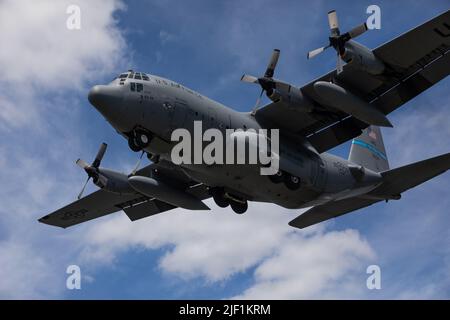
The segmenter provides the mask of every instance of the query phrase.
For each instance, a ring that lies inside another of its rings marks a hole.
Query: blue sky
[[[373,48],[448,9],[448,1],[304,1],[126,1],[108,1],[93,3],[86,1],[6,1],[0,2],[0,23],[2,43],[9,43],[10,50],[0,53],[0,66],[7,74],[0,81],[3,89],[0,93],[0,197],[0,298],[17,298],[223,299],[232,298],[431,298],[450,299],[450,265],[449,174],[445,174],[405,194],[401,201],[380,204],[303,231],[291,229],[286,223],[300,212],[265,204],[251,204],[248,214],[239,217],[227,209],[215,209],[210,213],[195,213],[178,210],[133,223],[121,212],[65,231],[37,223],[37,218],[74,200],[86,176],[73,163],[78,158],[91,159],[102,141],[110,144],[103,165],[128,172],[138,158],[86,99],[87,91],[94,84],[106,83],[119,73],[130,68],[169,78],[238,110],[247,111],[254,105],[259,88],[239,82],[242,73],[261,74],[274,47],[282,50],[276,77],[301,86],[334,68],[335,58],[330,51],[310,61],[306,60],[306,52],[326,43],[328,34],[326,13],[333,8],[338,11],[341,29],[348,29],[366,20],[366,7],[376,3],[382,10],[382,29],[369,32],[360,38],[361,43]],[[391,168],[448,152],[450,139],[449,80],[445,79],[391,115],[394,128],[383,131]],[[79,264],[83,277],[81,290],[66,290],[66,269],[69,264]],[[67,4],[79,4],[82,15],[82,30],[66,31]],[[371,264],[380,265],[382,274],[382,290],[366,289],[366,267]],[[349,144],[332,151],[347,158]]]

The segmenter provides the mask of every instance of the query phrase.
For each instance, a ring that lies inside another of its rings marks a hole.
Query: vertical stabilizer
[[[376,126],[370,126],[364,130],[362,134],[353,140],[349,156],[349,161],[374,171],[379,172],[389,170],[389,166],[381,132],[380,128]]]

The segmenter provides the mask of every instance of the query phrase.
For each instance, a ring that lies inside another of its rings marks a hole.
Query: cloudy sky
[[[87,102],[87,91],[92,85],[106,83],[121,72],[130,68],[170,78],[238,110],[249,110],[254,104],[259,89],[239,82],[242,73],[259,74],[263,72],[272,48],[282,49],[276,77],[301,85],[333,69],[335,61],[331,51],[307,62],[306,52],[324,44],[328,36],[326,12],[337,9],[343,30],[365,21],[367,5],[378,4],[382,11],[382,28],[368,33],[359,39],[366,46],[375,47],[448,9],[449,1],[303,1],[128,1],[23,1],[2,0],[0,4],[0,67],[3,71],[0,85],[0,298],[120,298],[124,299],[275,298],[395,298],[450,298],[450,174],[445,174],[405,194],[401,201],[377,204],[365,210],[301,231],[286,224],[300,212],[272,205],[251,203],[247,214],[239,216],[226,209],[214,209],[210,212],[191,212],[176,210],[132,223],[122,212],[66,230],[38,224],[38,218],[74,200],[86,176],[74,163],[77,158],[92,159],[101,141],[110,144],[103,165],[128,172],[134,166],[137,156],[129,150],[126,143]],[[445,79],[389,116],[395,128],[383,130],[391,168],[447,152],[450,148],[450,81]],[[80,266],[82,274],[81,290],[66,290],[66,267],[73,264]],[[373,264],[381,266],[382,290],[368,290],[366,268]],[[68,30],[66,9],[72,3],[81,8],[81,30]],[[332,151],[347,158],[349,144]]]

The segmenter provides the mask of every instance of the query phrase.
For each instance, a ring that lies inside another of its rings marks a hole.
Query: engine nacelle
[[[345,52],[342,58],[348,63],[350,63],[357,68],[366,72],[370,74],[377,75],[381,74],[385,71],[385,66],[383,62],[376,57],[370,49],[354,41],[350,40],[345,44]]]
[[[107,169],[99,168],[98,176],[93,179],[94,184],[100,188],[110,192],[122,195],[123,194],[135,194],[136,192],[130,185],[128,181],[128,176],[122,173]]]
[[[275,102],[281,101],[282,102],[290,107],[300,109],[305,112],[309,112],[314,108],[310,100],[304,96],[300,88],[278,81],[276,81],[275,89],[272,90],[270,94],[268,94],[268,98]]]

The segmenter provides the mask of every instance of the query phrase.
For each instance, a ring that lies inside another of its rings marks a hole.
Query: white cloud
[[[112,14],[123,7],[119,1],[106,1],[98,2],[83,0],[77,2],[81,9],[82,22],[80,31],[69,31],[66,27],[66,8],[73,1],[0,1],[0,41],[6,49],[0,51],[0,67],[4,72],[0,82],[2,89],[0,93],[0,132],[3,137],[0,141],[0,194],[2,201],[0,216],[2,232],[0,246],[0,298],[50,298],[60,295],[64,288],[65,265],[72,262],[78,251],[78,246],[70,238],[70,234],[62,237],[56,230],[44,230],[36,219],[51,207],[55,207],[73,199],[76,192],[71,186],[82,184],[79,174],[73,163],[74,151],[81,150],[83,134],[78,132],[80,127],[78,111],[80,105],[77,94],[86,90],[87,83],[114,72],[123,57],[124,42]]]
[[[51,274],[55,271],[44,257],[35,253],[31,245],[8,242],[0,242],[0,297],[3,299],[21,299],[25,298],[34,299],[40,298],[43,299],[56,294],[57,290],[57,284],[52,279]]]
[[[207,283],[222,282],[255,266],[255,284],[240,296],[244,298],[300,298],[317,297],[328,294],[325,289],[349,285],[340,283],[347,281],[361,290],[365,288],[365,281],[357,283],[348,274],[354,271],[364,275],[367,262],[375,256],[368,244],[353,230],[338,232],[324,232],[323,225],[301,230],[291,228],[286,223],[294,217],[292,211],[268,204],[252,203],[247,214],[240,216],[235,214],[229,209],[222,210],[214,208],[212,212],[189,212],[179,209],[133,223],[123,216],[117,216],[101,224],[93,225],[86,238],[87,248],[84,253],[84,261],[111,263],[119,253],[132,248],[156,249],[169,247],[159,261],[159,266],[162,272],[188,281],[197,278],[203,278]]]
[[[358,232],[354,230],[347,230],[337,232],[317,233],[309,237],[303,237],[297,233],[291,235],[281,243],[275,255],[264,261],[258,266],[255,272],[256,283],[235,298],[242,299],[294,299],[317,298],[342,298],[346,295],[355,297],[366,290],[365,270],[370,261],[375,258],[375,254],[369,244],[361,238]],[[349,287],[353,289],[350,291],[345,289]]]

